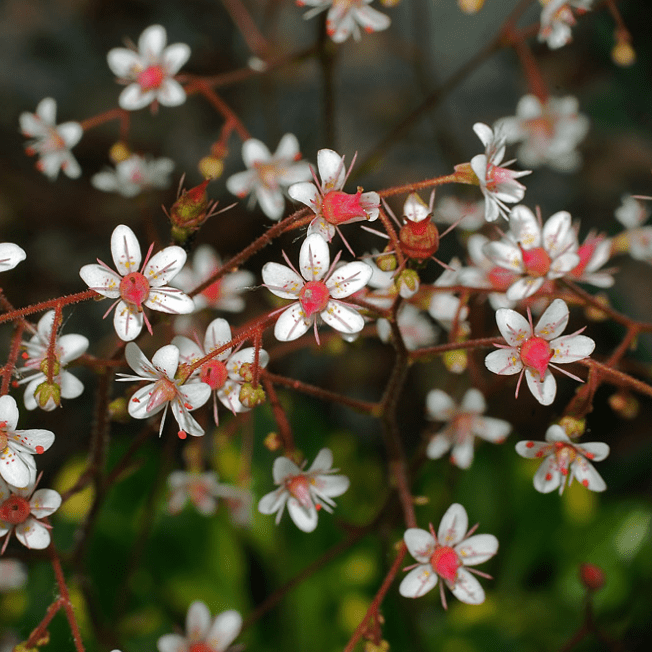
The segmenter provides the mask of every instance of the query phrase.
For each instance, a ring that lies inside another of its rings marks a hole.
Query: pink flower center
[[[1,504],[0,509],[0,520],[10,523],[14,525],[22,523],[30,516],[30,504],[24,497],[16,495],[12,495]]]
[[[322,203],[322,210],[324,218],[330,223],[334,225],[344,224],[352,220],[367,219],[367,214],[360,203],[361,189],[355,195],[353,195],[340,191],[332,191],[324,195]]]
[[[257,162],[253,165],[258,172],[260,180],[265,187],[273,190],[278,188],[278,183],[277,178],[282,171],[275,163],[267,163]]]
[[[222,291],[221,292],[222,279],[219,279],[204,290],[200,295],[204,296],[211,305],[215,304],[221,297]],[[211,271],[211,276],[218,269],[216,268]]]
[[[152,65],[147,68],[138,75],[137,81],[143,91],[147,91],[159,88],[164,80],[166,75],[163,69],[160,65]]]
[[[161,378],[155,383],[147,404],[147,411],[149,412],[154,410],[161,405],[166,402],[172,401],[177,395],[178,391],[176,384],[167,378]]]
[[[579,278],[583,275],[587,266],[594,254],[596,249],[603,239],[600,235],[594,238],[590,238],[578,248],[577,253],[580,259],[578,265],[569,273],[574,277]]]
[[[304,474],[293,476],[285,480],[285,487],[290,494],[306,509],[312,509],[313,505],[309,487],[309,481]]]
[[[212,359],[202,365],[200,373],[200,377],[201,381],[209,385],[213,391],[219,389],[225,384],[228,374],[225,364],[217,359]]]
[[[462,564],[457,554],[453,548],[445,546],[438,546],[435,550],[430,559],[430,563],[434,571],[441,577],[451,583],[455,582],[458,569]]]
[[[523,343],[520,350],[521,360],[526,367],[533,369],[538,372],[542,381],[549,362],[553,356],[553,351],[547,341],[539,337],[532,337]]]
[[[192,644],[188,647],[189,652],[215,652],[216,649],[204,642],[200,642]]]
[[[325,283],[321,281],[310,281],[305,284],[299,294],[299,299],[303,310],[307,317],[309,317],[314,314],[325,310],[330,299],[330,292]]]
[[[541,247],[536,247],[531,249],[525,249],[521,248],[524,266],[529,276],[540,277],[545,276],[550,269],[551,259],[545,249]]]
[[[143,303],[148,299],[150,291],[150,286],[148,281],[142,273],[138,272],[133,272],[124,276],[120,283],[119,290],[121,298],[127,303],[136,306],[140,311]]]
[[[504,293],[512,284],[517,279],[517,275],[505,268],[496,266],[489,271],[487,277],[493,289]]]
[[[460,442],[471,433],[474,423],[475,415],[467,413],[456,414],[451,423],[452,428],[456,441]]]

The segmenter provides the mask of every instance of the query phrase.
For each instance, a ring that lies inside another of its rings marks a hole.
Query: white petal
[[[404,577],[399,586],[399,592],[403,597],[414,598],[420,597],[434,588],[438,582],[438,577],[429,564],[423,564],[413,569]]]
[[[125,346],[125,357],[127,362],[134,372],[140,376],[146,378],[157,378],[158,375],[156,370],[136,343],[130,342]]]
[[[212,390],[208,384],[201,382],[188,382],[180,387],[179,390],[185,409],[192,411],[204,405],[209,400]]]
[[[532,336],[532,328],[527,319],[519,313],[513,310],[504,308],[496,311],[496,321],[500,332],[510,346],[514,347],[518,347],[526,340]]]
[[[36,549],[38,550],[47,548],[51,539],[49,531],[45,526],[34,518],[30,517],[23,523],[22,523],[15,528],[16,538],[29,549]]]
[[[510,348],[505,349],[501,348],[488,354],[485,358],[485,366],[492,372],[501,375],[513,375],[518,373],[523,369],[523,365],[519,355],[516,349]]]
[[[286,160],[290,161],[296,159],[300,153],[299,142],[295,135],[291,133],[285,133],[279,142],[273,157],[278,160]]]
[[[167,634],[160,637],[157,642],[157,647],[160,652],[187,652],[188,646],[185,637],[175,634]]]
[[[204,341],[204,350],[208,353],[222,347],[231,341],[231,329],[229,323],[224,318],[217,318],[210,323],[206,330]],[[224,360],[230,356],[231,348],[229,347],[216,357],[219,360]]]
[[[459,568],[455,582],[451,589],[452,593],[462,602],[469,604],[480,604],[484,602],[485,598],[485,594],[483,589],[478,580],[468,571],[463,568]]]
[[[544,277],[532,277],[528,276],[517,280],[508,288],[505,295],[507,299],[512,302],[517,302],[533,295],[543,286],[545,279]]]
[[[37,489],[30,500],[30,507],[31,513],[34,517],[39,519],[52,514],[58,509],[62,501],[60,494],[56,491],[51,489]]]
[[[138,389],[134,392],[129,401],[128,408],[129,415],[133,418],[138,419],[144,419],[156,414],[167,407],[168,403],[166,400],[153,408],[148,408],[148,404],[150,396],[154,388],[154,384],[152,383]]]
[[[318,212],[321,201],[321,197],[318,189],[313,183],[305,182],[292,184],[288,189],[288,193],[291,198],[296,201],[302,203],[310,208],[315,212]]]
[[[386,15],[378,11],[367,5],[359,5],[355,10],[355,17],[357,21],[363,28],[367,32],[376,32],[385,30],[390,26],[391,22],[390,18]]]
[[[268,262],[263,266],[262,273],[263,282],[270,291],[277,296],[287,299],[296,299],[302,289],[305,282],[298,274],[288,267],[274,262]]]
[[[166,79],[162,84],[156,93],[156,97],[160,104],[164,106],[173,107],[178,106],[184,103],[186,99],[186,93],[180,83],[173,79]]]
[[[255,168],[256,164],[267,163],[271,160],[271,153],[265,144],[259,140],[254,138],[252,138],[245,141],[242,146],[242,158],[247,168]]]
[[[121,300],[116,306],[113,323],[116,333],[121,340],[129,342],[137,338],[142,329],[144,321],[144,316],[142,311],[138,311],[135,307],[127,304]]]
[[[185,294],[179,289],[167,286],[151,290],[147,299],[143,304],[151,309],[170,314],[192,314],[195,310],[195,305],[192,298]]]
[[[582,485],[592,491],[601,492],[606,490],[606,483],[590,462],[582,457],[577,457],[571,465],[571,473]]]
[[[65,144],[67,149],[74,147],[80,140],[83,134],[83,128],[78,122],[67,122],[57,126],[56,130],[58,135],[61,137]],[[74,178],[79,175],[73,175]],[[68,171],[68,176],[71,176]]]
[[[309,473],[318,472],[324,473],[330,470],[333,465],[333,455],[331,450],[327,448],[323,448],[318,453],[308,471]]]
[[[11,243],[0,243],[0,272],[9,270],[14,268],[22,261],[26,259],[26,253],[22,248],[15,244]]]
[[[532,394],[539,403],[543,405],[550,405],[554,401],[556,394],[556,381],[550,370],[546,370],[542,381],[539,373],[526,367],[525,374],[527,384]]]
[[[356,261],[344,265],[335,270],[326,283],[332,297],[336,299],[345,298],[357,292],[366,286],[372,274],[372,268],[367,264],[361,261]]]
[[[318,513],[313,505],[308,511],[300,504],[296,498],[290,497],[288,500],[287,505],[290,516],[298,528],[304,532],[310,533],[316,529],[318,522]]]
[[[242,349],[231,356],[226,364],[227,370],[231,379],[241,381],[241,367],[245,364],[253,364],[255,360],[255,347],[249,347],[245,349]],[[259,352],[259,356],[258,363],[261,368],[265,368],[269,361],[269,356],[266,351],[261,349]]]
[[[258,504],[258,510],[263,514],[270,515],[278,511],[284,504],[289,496],[288,492],[285,489],[281,488],[265,495],[261,498]]]
[[[152,359],[152,366],[160,373],[159,378],[163,375],[172,380],[176,373],[179,362],[179,349],[172,344],[161,347],[153,356]]]
[[[206,638],[206,644],[215,652],[222,652],[227,649],[240,632],[242,627],[242,617],[236,610],[229,610],[218,615],[215,619]]]
[[[17,453],[8,445],[0,454],[0,476],[9,484],[16,487],[27,487],[36,476],[36,465],[31,455]]]
[[[453,416],[456,408],[456,404],[450,396],[440,389],[434,389],[429,392],[426,398],[426,408],[428,413],[428,417],[435,420],[444,422],[450,420]]]
[[[441,433],[432,437],[426,449],[426,454],[429,459],[439,459],[447,453],[451,446],[451,439],[447,434]]]
[[[84,387],[82,382],[72,374],[66,371],[62,371],[60,378],[61,397],[67,399],[73,399],[78,397],[83,393]]]
[[[324,239],[318,234],[308,235],[301,247],[299,259],[299,269],[303,277],[307,281],[317,281],[322,279],[328,270],[330,262],[328,245]]]
[[[143,31],[140,36],[138,42],[138,48],[140,53],[143,57],[147,58],[148,62],[153,63],[158,61],[165,47],[167,40],[166,30],[163,26],[156,24],[150,26]]]
[[[358,333],[364,328],[364,318],[353,308],[336,300],[330,300],[327,305],[326,309],[319,314],[324,322],[333,328],[344,333]]]
[[[285,456],[277,457],[273,464],[273,478],[275,484],[282,484],[285,479],[289,476],[299,475],[302,471],[295,463]]]
[[[80,276],[89,287],[103,296],[114,299],[120,297],[120,287],[121,277],[114,271],[97,264],[90,264],[82,267],[80,271]]]
[[[606,443],[598,442],[593,442],[591,443],[584,443],[576,446],[577,450],[584,456],[593,461],[602,461],[610,454],[610,448]]]
[[[462,469],[468,469],[472,465],[474,454],[474,439],[470,436],[464,436],[453,448],[451,452],[451,462]]]
[[[241,198],[243,198],[251,192],[258,180],[258,175],[255,171],[248,170],[236,173],[227,179],[226,184],[227,189],[233,194]]]
[[[193,602],[189,607],[186,618],[186,633],[188,640],[191,644],[203,642],[209,630],[211,622],[211,616],[210,611],[205,603],[199,600]]]
[[[80,357],[87,349],[89,345],[89,340],[84,336],[76,334],[67,334],[58,338],[58,346],[61,352],[59,357],[61,362],[65,364]]]
[[[16,401],[12,396],[6,394],[0,397],[0,421],[5,421],[7,430],[11,431],[15,430],[18,422],[19,412]]]
[[[517,205],[511,211],[509,217],[510,230],[516,242],[520,244],[525,249],[531,249],[542,245],[541,234],[541,230],[537,218],[530,209],[523,205]]]
[[[551,258],[555,258],[568,251],[570,247],[577,248],[577,244],[575,232],[572,228],[572,219],[570,214],[566,211],[559,211],[551,216],[546,222],[543,228],[543,246],[550,255]]]
[[[138,110],[143,108],[151,103],[156,97],[156,92],[152,90],[144,92],[138,83],[132,83],[125,88],[121,93],[118,100],[118,103],[121,108],[129,111]]]
[[[571,363],[589,357],[595,348],[595,343],[591,338],[581,335],[571,335],[558,338],[549,343],[554,352],[551,361],[557,363]]]
[[[545,442],[538,442],[530,440],[524,440],[516,443],[515,448],[516,452],[522,457],[531,459],[535,458],[539,458],[547,454],[553,450],[549,443]]]
[[[454,546],[462,540],[468,529],[468,519],[467,512],[461,504],[453,503],[448,509],[442,518],[438,531],[438,541],[440,546]]]
[[[474,414],[483,414],[486,409],[486,403],[483,394],[478,389],[470,388],[464,395],[461,405],[461,411]]]
[[[200,425],[189,413],[189,411],[179,399],[171,400],[171,408],[180,430],[192,436],[199,437],[204,435],[205,433],[203,429]],[[208,388],[206,395],[206,401],[210,397],[211,389],[203,383],[197,383],[193,386],[198,387],[204,386]],[[163,422],[160,427],[163,428]]]
[[[562,479],[561,473],[558,468],[555,455],[554,454],[545,458],[539,467],[533,479],[534,488],[541,493],[550,493],[559,487],[561,482],[565,482],[565,478]]]
[[[40,429],[31,429],[27,430],[15,430],[13,433],[8,430],[6,433],[10,447],[14,448],[18,453],[27,453],[30,455],[39,454],[51,447],[55,439],[54,433],[48,430]]]
[[[346,492],[350,486],[350,482],[349,478],[343,475],[323,475],[315,478],[315,484],[312,486],[318,496],[321,498],[325,497],[332,498],[340,496]]]
[[[490,417],[480,417],[475,420],[472,430],[474,434],[488,441],[496,443],[502,443],[512,429],[510,422],[499,419]]]
[[[411,555],[419,562],[425,563],[429,561],[434,551],[436,545],[433,537],[431,533],[425,530],[418,528],[409,528],[404,535],[404,540],[407,548]]]
[[[497,553],[499,544],[497,538],[490,534],[481,534],[470,537],[455,547],[455,550],[460,557],[465,566],[472,566],[477,565],[486,561]]]
[[[561,299],[555,299],[546,309],[540,318],[534,330],[535,335],[549,341],[558,337],[565,329],[568,323],[569,317],[569,310],[567,304]]]
[[[170,75],[175,75],[189,59],[191,51],[187,44],[180,43],[176,43],[167,47],[164,51],[162,55],[161,61],[165,68],[166,72]]]
[[[322,188],[325,193],[333,189],[340,190],[344,183],[346,173],[344,163],[342,157],[334,151],[330,149],[320,149],[317,156],[318,168],[322,184]]]
[[[139,270],[141,262],[141,251],[139,243],[134,233],[131,228],[125,225],[119,225],[114,229],[111,239],[111,250],[114,263],[119,274],[123,276]]]
[[[285,200],[283,194],[280,189],[276,188],[272,189],[262,185],[256,187],[256,197],[264,214],[271,219],[276,221],[282,217],[285,207]]]
[[[493,131],[490,127],[485,124],[481,123],[475,123],[473,126],[473,130],[482,142],[482,144],[486,147],[493,141],[494,137]]]
[[[134,79],[134,73],[142,69],[142,63],[140,55],[132,50],[125,48],[114,48],[109,51],[107,55],[107,62],[111,70],[118,78],[127,79]]]
[[[152,287],[161,287],[167,285],[179,272],[183,267],[187,258],[187,254],[181,247],[175,246],[170,246],[165,248],[153,256],[148,262],[143,271],[144,276],[146,277]]]
[[[275,337],[280,341],[291,341],[297,339],[307,332],[313,322],[313,317],[307,318],[301,306],[298,302],[293,304],[280,315],[275,325],[274,332]]]

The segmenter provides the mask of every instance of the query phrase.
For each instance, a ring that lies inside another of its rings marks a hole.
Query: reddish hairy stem
[[[599,373],[609,377],[614,385],[628,387],[642,394],[652,397],[652,386],[636,379],[622,372],[612,368],[591,358],[578,361],[578,363],[595,370],[599,371]]]
[[[93,290],[87,290],[82,292],[42,302],[20,309],[14,309],[13,311],[0,315],[0,323],[15,320],[24,316],[40,312],[59,306],[70,305],[101,296]]]
[[[123,136],[124,124],[129,124],[129,113],[127,110],[120,108],[114,108],[95,116],[80,122],[83,132],[101,125],[107,122],[118,119],[121,121],[121,136]]]
[[[384,190],[378,192],[379,196],[384,198],[396,195],[417,192],[420,190],[450,183],[461,183],[474,185],[463,176],[455,173],[447,175],[409,184],[394,187]]]
[[[469,350],[471,349],[488,348],[496,344],[504,344],[505,340],[500,337],[489,337],[487,338],[482,338],[460,342],[456,342],[439,345],[409,352],[410,359],[417,361],[422,358],[427,358],[431,356],[438,355],[449,351],[461,349]]]
[[[22,334],[27,323],[22,319],[16,326],[12,339],[8,359],[2,370],[2,384],[0,390],[0,395],[4,396],[8,393],[13,373],[20,350],[22,342]]]

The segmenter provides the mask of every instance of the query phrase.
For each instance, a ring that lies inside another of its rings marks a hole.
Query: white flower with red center
[[[543,6],[540,22],[539,41],[546,42],[551,49],[561,48],[572,40],[571,28],[577,23],[572,8],[576,8],[580,14],[590,10],[594,0],[539,0]]]
[[[280,522],[286,503],[291,518],[299,529],[305,532],[311,532],[315,530],[318,520],[318,513],[322,508],[331,514],[335,505],[332,498],[340,496],[348,490],[350,483],[345,475],[333,475],[339,469],[332,469],[333,455],[330,449],[325,448],[320,450],[310,468],[306,471],[286,457],[280,457],[275,460],[273,466],[273,481],[280,488],[260,498],[258,509],[262,514],[276,514],[276,525]]]
[[[508,211],[506,203],[517,203],[523,199],[526,187],[515,179],[531,173],[531,171],[516,171],[500,166],[505,154],[505,136],[482,123],[476,123],[473,128],[485,147],[485,153],[472,158],[470,165],[478,180],[480,188],[485,198],[485,221],[494,221],[501,215],[506,218]]]
[[[496,265],[518,275],[518,279],[507,288],[506,296],[509,301],[517,301],[533,295],[542,287],[545,281],[562,277],[573,270],[581,261],[577,251],[578,245],[570,214],[565,211],[557,212],[548,219],[543,227],[532,211],[524,205],[519,205],[512,210],[509,217],[510,230],[502,240],[487,243],[482,251]]]
[[[34,139],[25,144],[27,155],[39,154],[39,159],[35,167],[53,181],[57,178],[60,168],[69,178],[78,178],[81,174],[81,168],[70,151],[79,141],[83,133],[81,125],[76,122],[67,122],[56,126],[56,101],[49,97],[42,100],[38,105],[35,114],[26,112],[22,113],[19,118],[21,131],[24,136]]]
[[[431,523],[429,532],[419,528],[409,528],[404,535],[404,540],[408,550],[418,563],[405,569],[410,571],[401,582],[399,591],[402,596],[412,598],[420,597],[435,587],[441,577],[440,592],[443,607],[447,608],[444,590],[444,582],[459,601],[469,604],[481,604],[485,599],[484,590],[472,573],[491,579],[489,575],[468,567],[477,565],[486,561],[498,552],[498,541],[495,536],[488,534],[471,536],[478,525],[468,530],[468,517],[466,511],[462,505],[455,503],[448,508],[441,521],[437,535]]]
[[[579,378],[557,366],[588,358],[595,348],[595,342],[590,338],[580,334],[584,328],[570,335],[560,336],[568,324],[569,310],[563,299],[555,299],[542,314],[536,326],[532,326],[531,315],[529,321],[519,313],[509,309],[499,309],[496,313],[496,321],[501,334],[506,339],[507,345],[497,345],[500,349],[491,353],[485,358],[485,365],[492,372],[501,375],[511,375],[520,374],[516,390],[516,397],[524,374],[530,391],[540,404],[549,405],[553,402],[556,394],[556,381],[550,370],[552,368],[582,382]]]
[[[51,539],[49,531],[50,527],[39,519],[49,516],[57,510],[61,503],[61,497],[58,492],[50,489],[39,489],[35,491],[35,480],[23,488],[18,488],[7,483],[0,477],[0,537],[7,535],[0,554],[4,552],[13,531],[16,537],[22,544],[31,549],[43,549],[48,547]]]
[[[16,244],[10,243],[0,243],[0,272],[8,271],[14,268],[27,257],[24,250]]]
[[[34,483],[36,478],[36,465],[32,455],[41,454],[51,446],[56,436],[51,431],[40,429],[16,430],[19,414],[16,402],[10,395],[0,396],[0,476],[8,483],[16,487],[22,488]]]
[[[348,175],[345,169],[343,157],[329,149],[318,150],[317,163],[322,184],[303,182],[289,186],[288,193],[291,198],[306,205],[316,214],[309,227],[308,233],[319,233],[326,241],[330,242],[340,225],[361,221],[374,221],[379,217],[380,198],[377,192],[363,192],[359,186],[356,194],[349,194],[342,191]]]
[[[581,157],[576,150],[577,145],[584,139],[589,129],[589,119],[578,112],[579,107],[577,99],[571,96],[557,98],[549,97],[544,103],[534,95],[526,95],[517,103],[516,116],[500,119],[493,127],[504,134],[508,143],[522,142],[517,154],[520,164],[532,168],[544,165],[561,172],[571,172],[577,170],[581,163]]]
[[[295,0],[298,6],[309,6],[314,7],[304,15],[304,19],[309,19],[327,9],[326,29],[329,37],[336,43],[340,43],[348,39],[352,33],[355,40],[359,40],[361,35],[360,27],[367,33],[371,33],[385,30],[391,25],[391,18],[368,6],[373,0]]]
[[[100,295],[117,300],[109,309],[106,314],[116,307],[113,323],[118,337],[124,341],[134,340],[140,333],[145,322],[151,334],[152,330],[143,310],[144,307],[170,314],[189,314],[195,309],[193,300],[177,288],[167,285],[180,271],[186,260],[186,253],[181,247],[175,246],[166,247],[150,258],[153,245],[151,245],[140,272],[141,250],[137,238],[131,229],[125,225],[119,225],[113,232],[111,239],[111,252],[117,272],[98,259],[98,264],[84,265],[80,271],[80,276],[89,287]]]
[[[567,482],[571,484],[574,478],[591,491],[602,492],[607,488],[605,482],[593,466],[590,461],[602,461],[609,455],[610,449],[606,443],[599,442],[578,444],[572,443],[560,425],[553,425],[546,431],[545,442],[537,442],[529,440],[521,441],[516,444],[516,453],[525,458],[545,458],[534,476],[533,483],[536,490],[542,493],[549,493],[558,488],[561,496]]]
[[[466,392],[459,407],[449,395],[439,389],[431,390],[428,394],[426,400],[427,417],[431,420],[449,423],[446,427],[432,437],[426,450],[427,458],[439,459],[451,449],[451,462],[462,469],[468,469],[473,462],[475,436],[493,443],[502,443],[511,430],[511,424],[504,420],[482,416],[486,410],[486,403],[483,395],[479,390],[472,388]]]
[[[107,56],[107,62],[112,72],[118,77],[118,81],[127,85],[120,95],[119,100],[120,107],[127,110],[135,110],[143,108],[152,103],[159,103],[164,106],[177,106],[184,103],[186,99],[185,89],[173,78],[190,57],[190,47],[180,42],[166,47],[167,37],[165,28],[160,25],[152,25],[143,31],[138,42],[138,50],[126,48],[115,48],[110,50]]]
[[[204,436],[204,430],[189,413],[205,404],[210,397],[211,387],[203,382],[195,381],[186,383],[187,378],[178,376],[180,357],[179,349],[172,344],[164,346],[157,351],[150,362],[135,343],[131,342],[126,345],[125,353],[126,361],[137,375],[119,374],[118,381],[154,381],[136,390],[129,400],[128,411],[134,419],[145,419],[164,410],[159,430],[159,437],[162,433],[169,406],[179,426],[179,436],[184,439],[187,433],[194,436]]]
[[[283,311],[276,322],[274,331],[275,337],[281,341],[289,341],[299,338],[314,324],[315,336],[318,342],[317,325],[317,316],[333,328],[345,334],[359,333],[364,325],[364,319],[354,308],[339,300],[350,296],[362,289],[371,277],[372,271],[369,265],[361,261],[351,262],[334,269],[339,257],[339,253],[329,270],[330,257],[327,243],[319,234],[315,233],[307,236],[300,250],[299,263],[300,274],[292,268],[272,262],[266,263],[262,270],[262,275],[265,286],[275,295],[285,299],[298,299]]]
[[[600,268],[608,261],[611,256],[612,248],[612,240],[601,234],[597,236],[594,232],[590,232],[582,244],[578,247],[577,251],[580,261],[577,266],[568,272],[567,276],[583,283],[588,283],[601,288],[611,287],[614,283],[613,270],[606,270],[600,271]]]
[[[256,352],[254,346],[231,352],[233,347],[229,346],[193,371],[186,383],[201,382],[210,387],[214,395],[214,421],[218,424],[218,418],[216,397],[235,414],[250,411],[240,400],[239,396],[243,383],[253,381]],[[196,342],[184,336],[176,336],[171,342],[180,350],[180,363],[188,367],[212,352],[230,343],[231,339],[231,330],[227,320],[218,317],[210,323],[205,334],[203,348]],[[260,348],[258,355],[259,370],[265,368],[269,361],[269,354]],[[182,365],[177,375],[186,374]]]
[[[273,156],[264,143],[254,138],[244,141],[242,148],[242,157],[247,169],[228,178],[226,182],[227,189],[242,199],[251,193],[253,201],[257,200],[266,216],[273,220],[278,220],[282,217],[285,207],[284,190],[292,184],[309,180],[311,176],[310,164],[301,160],[298,139],[292,134],[288,133],[283,136]]]
[[[212,619],[210,612],[206,604],[200,601],[195,601],[189,607],[186,619],[186,637],[176,634],[168,634],[158,638],[157,647],[160,652],[225,652],[241,631],[242,625],[242,617],[236,610],[230,610],[223,612]]]
[[[641,200],[629,195],[623,195],[621,205],[615,212],[615,217],[627,230],[617,238],[620,240],[624,240],[627,246],[627,250],[633,259],[652,262],[652,225],[643,226],[650,216],[650,210]]]
[[[199,513],[206,515],[213,515],[217,508],[217,497],[220,487],[216,472],[195,472],[173,471],[168,477],[167,484],[170,492],[167,503],[169,514],[179,514],[188,502],[192,503]]]
[[[172,159],[162,157],[155,159],[132,154],[129,158],[117,163],[114,170],[110,168],[96,174],[91,178],[91,182],[94,187],[105,192],[115,192],[125,197],[134,197],[146,190],[153,189],[164,189],[168,187],[170,182],[170,175],[175,167]]]
[[[55,314],[54,310],[46,312],[39,322],[31,339],[23,344],[27,351],[22,355],[26,358],[24,367],[20,370],[21,374],[29,373],[18,382],[21,384],[28,383],[24,394],[25,407],[30,411],[40,407],[47,411],[54,410],[60,403],[57,398],[73,399],[81,395],[84,388],[83,383],[65,369],[67,365],[84,354],[89,345],[89,339],[79,334],[55,335],[52,377],[52,383],[56,386],[53,390],[48,381],[49,364],[48,353],[51,340]]]

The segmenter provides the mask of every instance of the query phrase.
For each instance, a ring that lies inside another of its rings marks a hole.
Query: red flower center
[[[330,292],[325,283],[321,281],[311,281],[306,283],[300,292],[299,299],[304,312],[308,318],[318,312],[325,310],[330,298]]]
[[[189,652],[215,652],[216,649],[204,642],[199,642],[189,645]]]
[[[147,91],[159,88],[164,80],[165,78],[165,73],[163,69],[160,65],[152,65],[147,68],[138,75],[137,81],[143,91]]]
[[[221,296],[221,291],[222,279],[220,279],[211,284],[200,294],[206,298],[210,305],[214,305]],[[211,276],[218,269],[216,268],[211,271]]]
[[[430,559],[430,562],[433,569],[439,576],[451,583],[455,582],[457,570],[462,564],[456,552],[451,547],[441,546],[436,548]]]
[[[546,275],[550,269],[551,259],[545,249],[541,247],[537,247],[530,249],[525,249],[521,248],[524,266],[528,275],[536,277],[541,277]]]
[[[330,223],[334,225],[344,224],[352,220],[361,219],[367,219],[368,217],[360,202],[361,189],[354,195],[339,191],[334,190],[324,195],[322,203],[322,210],[324,218]]]
[[[178,390],[177,385],[167,378],[162,378],[156,382],[149,398],[146,408],[148,412],[149,412],[166,402],[171,401],[177,396]]]
[[[542,380],[551,359],[554,353],[547,341],[539,337],[532,337],[523,343],[520,350],[521,360],[526,367],[533,369],[538,372]]]
[[[200,377],[201,381],[209,385],[213,391],[219,389],[226,383],[228,373],[225,364],[218,360],[212,359],[202,365],[200,373]]]
[[[489,271],[487,277],[493,289],[504,293],[512,284],[517,279],[517,275],[505,268],[496,266]]]
[[[150,286],[148,281],[142,273],[138,272],[133,272],[123,277],[120,283],[119,291],[121,297],[126,303],[134,305],[140,310],[144,302],[148,299],[150,291]]]
[[[314,505],[310,493],[309,486],[309,482],[305,475],[301,474],[302,475],[292,476],[285,481],[285,487],[289,492],[304,508],[309,509]]]
[[[22,523],[30,516],[30,504],[24,497],[16,495],[12,495],[1,504],[0,509],[0,520],[10,523],[14,525]]]

